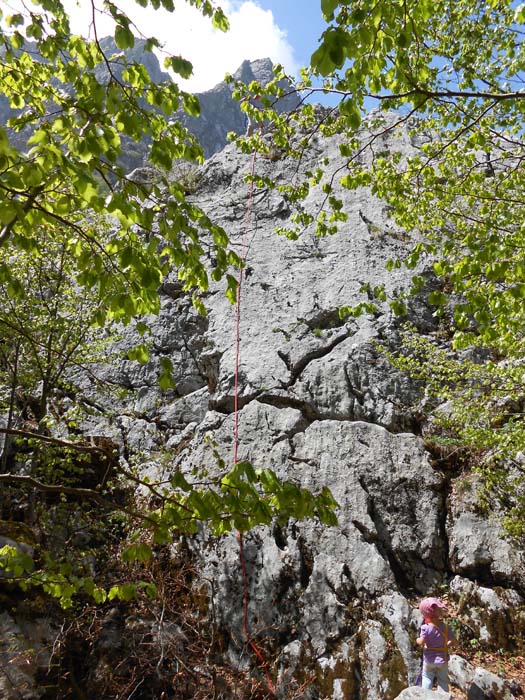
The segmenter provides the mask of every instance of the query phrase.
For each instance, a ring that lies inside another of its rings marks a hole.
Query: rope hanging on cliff
[[[233,459],[235,465],[238,460],[239,422],[238,414],[239,410],[238,402],[239,384],[240,335],[241,290],[243,278],[243,268],[239,267],[239,271],[237,288],[235,312],[235,358],[234,381],[234,426]],[[275,693],[274,687],[269,673],[268,666],[259,648],[251,637],[248,626],[248,596],[247,575],[244,554],[242,533],[238,531],[239,550],[243,579],[243,628],[248,642],[264,670],[270,692]],[[251,174],[247,208],[244,224],[241,258],[244,264],[247,254],[247,232],[252,208],[254,184],[254,175],[257,151],[254,149],[251,166]]]
[[[240,343],[240,320],[241,298],[241,291],[243,276],[243,269],[242,265],[239,269],[236,299],[235,316],[235,358],[234,381],[234,434],[233,457],[234,465],[238,461],[237,457],[238,447],[238,409],[239,375]],[[247,232],[252,208],[254,184],[254,175],[257,151],[254,150],[252,159],[250,185],[248,195],[248,201],[244,224],[242,243],[241,258],[244,264],[247,253]]]

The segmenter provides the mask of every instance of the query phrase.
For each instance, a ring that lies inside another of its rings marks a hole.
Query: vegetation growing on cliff
[[[332,234],[345,218],[334,184],[353,190],[365,185],[387,203],[394,223],[413,236],[414,244],[403,259],[391,259],[389,269],[405,266],[413,272],[412,289],[389,301],[393,313],[403,316],[411,293],[421,293],[426,283],[421,269],[430,268],[438,282],[428,297],[454,352],[469,348],[486,358],[476,377],[464,355],[442,357],[436,367],[439,343],[427,348],[426,373],[420,364],[420,376],[431,382],[448,371],[447,392],[441,392],[442,401],[450,397],[451,383],[457,400],[446,418],[453,437],[471,444],[476,441],[491,451],[491,467],[516,457],[523,434],[523,371],[525,316],[524,154],[523,115],[525,107],[525,45],[523,41],[525,5],[506,0],[409,0],[393,2],[321,0],[326,26],[300,88],[313,97],[318,90],[330,91],[339,97],[339,105],[318,124],[314,108],[306,104],[295,122],[272,113],[270,106],[277,90],[274,84],[266,93],[266,117],[275,124],[274,142],[299,159],[312,134],[345,133],[341,154],[347,161],[344,170],[332,171],[329,164],[321,164],[308,181],[289,188],[285,195],[298,204],[292,226],[282,232],[295,239],[306,226],[316,226],[318,235]],[[383,288],[367,286],[363,303],[341,309],[342,315],[370,312],[387,299]],[[304,212],[300,205],[312,186],[321,186],[326,195],[325,207],[318,217]],[[389,153],[380,146],[386,132],[395,136],[397,127],[407,128],[413,148],[411,155],[394,146]],[[522,507],[512,514],[516,535],[522,514]],[[265,140],[259,136],[247,144],[266,148]],[[373,106],[377,110],[367,116],[366,129],[360,129],[365,115]],[[521,463],[514,462],[520,481]],[[253,92],[262,92],[262,86],[253,85]]]
[[[168,79],[157,84],[134,53],[122,53],[134,47],[136,28],[114,2],[105,2],[104,9],[114,20],[114,43],[98,41],[94,9],[93,41],[71,34],[68,16],[60,0],[41,0],[28,9],[2,11],[0,30],[0,95],[10,104],[11,116],[0,132],[0,285],[8,301],[0,317],[2,336],[0,358],[6,379],[0,404],[8,419],[0,431],[4,435],[0,483],[7,486],[3,503],[6,517],[28,517],[41,529],[39,547],[32,552],[9,543],[0,550],[1,564],[26,589],[37,586],[69,607],[76,593],[91,595],[97,602],[114,599],[129,600],[141,585],[130,581],[103,590],[82,557],[73,562],[67,550],[68,534],[52,545],[50,532],[66,515],[83,520],[86,531],[94,527],[95,512],[119,511],[128,517],[127,536],[133,522],[147,528],[150,536],[130,545],[125,554],[128,562],[150,560],[154,546],[170,542],[174,533],[194,533],[204,523],[217,535],[291,517],[319,517],[324,523],[333,523],[335,503],[327,489],[316,495],[278,477],[269,469],[256,470],[245,461],[229,466],[217,458],[217,473],[213,476],[198,470],[191,478],[174,472],[168,485],[146,482],[118,462],[118,446],[108,438],[84,439],[77,429],[84,406],[73,377],[78,368],[88,375],[115,325],[159,310],[159,287],[168,269],[175,266],[183,290],[191,294],[198,311],[206,313],[198,293],[207,290],[210,274],[216,282],[225,277],[224,292],[234,300],[237,282],[232,274],[242,261],[229,246],[228,234],[187,198],[187,183],[172,174],[174,164],[202,162],[202,148],[173,114],[179,107],[192,116],[199,115],[199,100]],[[147,164],[157,172],[126,174],[120,160],[129,141],[148,145]],[[187,0],[209,18],[217,30],[229,27],[221,8],[206,0]],[[192,64],[177,56],[167,56],[164,66],[184,78],[191,74]],[[132,502],[128,486],[139,482],[147,489],[152,504]],[[161,390],[172,388],[171,365],[166,357],[159,380]],[[172,0],[143,0],[140,4],[174,11]],[[146,343],[128,352],[142,364],[149,358]],[[147,53],[159,46],[157,39],[146,37],[142,47]],[[24,504],[23,492],[32,494],[32,505]],[[142,321],[136,329],[143,333],[147,328]]]

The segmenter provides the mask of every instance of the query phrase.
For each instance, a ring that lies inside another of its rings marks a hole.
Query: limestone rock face
[[[385,304],[373,318],[340,319],[339,307],[363,301],[362,283],[384,284],[390,293],[407,285],[412,271],[385,272],[385,262],[407,250],[408,242],[391,224],[384,206],[365,189],[350,193],[340,190],[349,217],[337,235],[320,239],[306,229],[296,242],[274,234],[274,227],[287,222],[291,205],[279,192],[254,189],[251,220],[245,225],[249,191],[244,179],[252,160],[229,145],[203,165],[195,198],[211,217],[223,225],[246,262],[241,289],[238,433],[238,456],[314,490],[327,484],[340,505],[338,526],[328,528],[313,522],[290,523],[288,527],[259,528],[245,536],[242,556],[247,577],[244,591],[240,547],[234,534],[212,544],[204,533],[194,543],[206,579],[213,582],[214,611],[230,642],[228,656],[243,665],[244,603],[251,636],[269,639],[279,651],[273,667],[281,689],[291,688],[293,669],[314,669],[323,697],[386,700],[428,697],[420,688],[402,689],[415,681],[420,661],[414,643],[420,621],[416,596],[435,593],[455,577],[449,593],[461,601],[472,578],[483,574],[487,592],[494,583],[507,587],[494,604],[463,609],[467,620],[489,638],[505,627],[510,606],[520,600],[522,555],[505,542],[497,525],[481,519],[465,490],[454,488],[455,475],[437,468],[422,439],[417,408],[421,396],[418,384],[391,367],[378,346],[395,347],[399,340],[399,323]],[[122,360],[110,369],[133,393],[132,412],[120,418],[120,435],[131,449],[165,450],[170,460],[144,459],[142,472],[153,478],[205,465],[211,472],[217,467],[210,444],[215,444],[225,462],[232,462],[234,433],[235,311],[217,285],[206,295],[207,318],[198,317],[173,277],[165,281],[161,314],[151,321],[155,343],[150,362],[140,368]],[[311,171],[326,154],[337,163],[342,136],[335,135],[321,145],[314,137],[300,164],[300,172]],[[284,159],[273,161],[258,157],[255,172],[288,183],[297,165]],[[437,329],[432,312],[422,298],[414,300],[408,315],[422,334]],[[162,356],[170,357],[175,367],[176,391],[161,393],[154,381]],[[415,148],[405,128],[392,128],[383,146],[408,152]],[[312,189],[304,206],[314,212],[322,205],[323,194]],[[465,691],[473,681],[473,673],[455,676]],[[395,116],[387,115],[384,127],[395,126]],[[128,330],[122,345],[136,340]],[[486,616],[501,621],[492,626]]]
[[[214,283],[204,299],[209,314],[199,317],[173,271],[162,284],[160,315],[149,319],[153,340],[149,362],[141,366],[124,359],[122,351],[141,340],[132,326],[123,330],[113,361],[99,372],[126,390],[125,396],[105,398],[86,380],[83,389],[95,405],[110,407],[114,416],[110,425],[95,410],[80,428],[87,434],[111,434],[142,475],[167,480],[176,469],[189,474],[196,466],[217,470],[214,448],[228,465],[233,461],[234,427],[238,425],[238,456],[315,491],[328,485],[339,505],[338,526],[328,527],[309,521],[256,529],[243,537],[242,554],[235,534],[214,542],[204,531],[191,542],[213,599],[214,614],[222,629],[226,656],[241,668],[256,662],[247,657],[244,607],[251,638],[265,640],[272,648],[272,673],[282,698],[292,695],[304,678],[316,678],[303,698],[386,700],[435,697],[422,689],[409,687],[417,677],[421,656],[414,643],[421,621],[416,598],[446,590],[459,607],[467,627],[486,639],[503,641],[513,607],[523,605],[523,555],[504,540],[497,524],[481,519],[468,490],[460,488],[461,476],[434,461],[424,443],[419,414],[421,386],[389,365],[381,346],[394,349],[399,342],[400,322],[384,303],[371,318],[341,319],[339,308],[366,300],[363,283],[383,284],[389,294],[409,285],[413,270],[385,271],[386,261],[404,254],[410,244],[389,220],[387,208],[365,188],[352,193],[334,186],[349,216],[336,235],[318,239],[308,228],[295,241],[275,234],[275,226],[288,224],[292,206],[283,194],[256,187],[251,202],[245,178],[253,160],[231,145],[211,157],[199,172],[194,198],[207,214],[226,229],[235,248],[246,260],[241,287],[238,412],[235,417],[236,314],[220,283]],[[342,170],[340,147],[345,137],[337,134],[321,142],[314,135],[300,162],[256,157],[256,174],[285,184],[315,168],[326,155]],[[414,152],[407,125],[397,127],[395,114],[382,117],[382,148]],[[432,333],[438,324],[423,297],[413,300],[408,316],[421,333]],[[176,388],[162,393],[156,382],[162,358],[172,361]],[[317,212],[326,196],[313,187],[304,203],[306,211]],[[452,679],[466,692],[476,674],[459,669]],[[432,275],[423,267],[419,271],[432,287]]]

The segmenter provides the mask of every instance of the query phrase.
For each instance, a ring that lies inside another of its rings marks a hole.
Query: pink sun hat
[[[419,609],[424,617],[428,616],[432,614],[433,608],[437,607],[438,608],[445,609],[447,606],[438,599],[434,597],[427,597],[422,600],[419,605]]]

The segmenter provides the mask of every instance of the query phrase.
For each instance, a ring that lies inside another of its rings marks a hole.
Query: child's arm
[[[426,637],[425,630],[423,626],[421,626],[420,629],[420,633],[417,639],[416,640],[416,644],[421,647],[425,648],[426,647],[426,643],[425,639]]]

